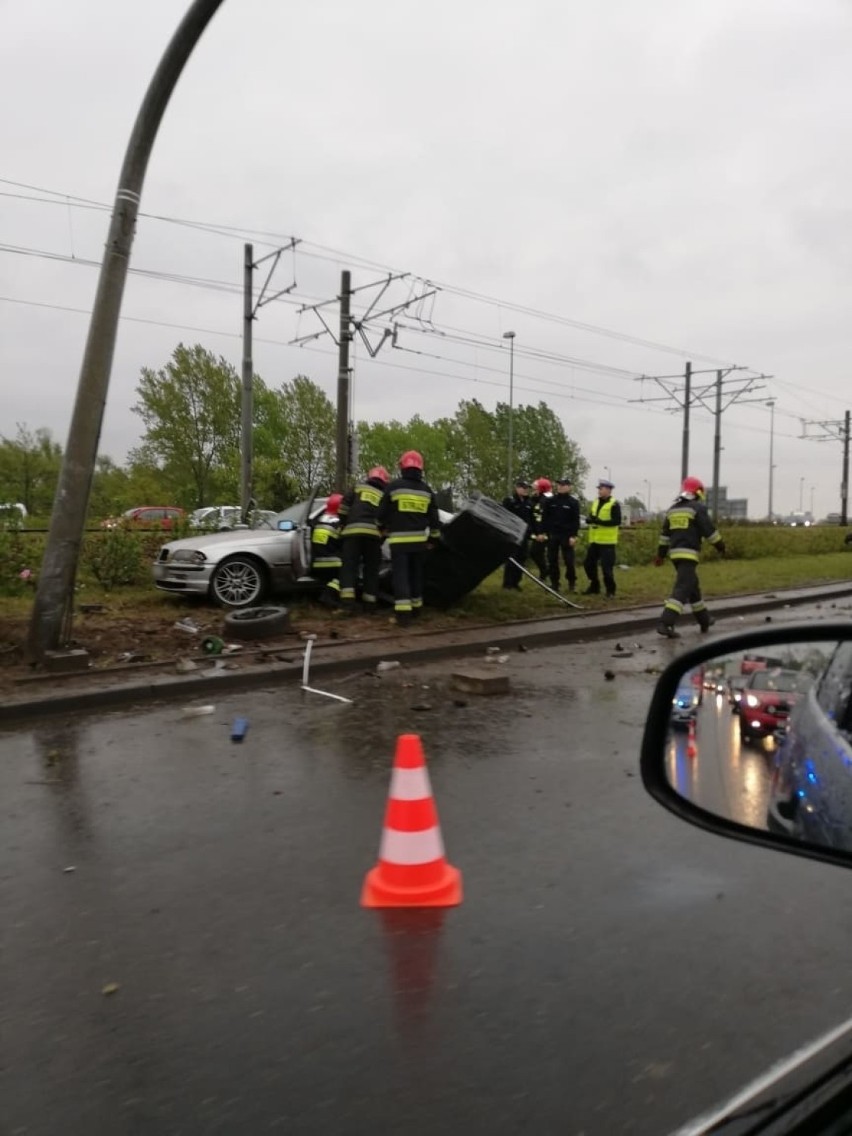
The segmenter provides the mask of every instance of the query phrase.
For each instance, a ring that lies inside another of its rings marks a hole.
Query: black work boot
[[[707,612],[701,612],[695,616],[701,633],[705,634],[709,631],[711,626],[715,623],[715,618]]]
[[[590,584],[583,592],[584,595],[600,595],[600,585]]]
[[[671,639],[680,638],[680,634],[676,629],[673,624],[669,623],[662,619],[661,619],[656,626],[657,633],[664,637]]]

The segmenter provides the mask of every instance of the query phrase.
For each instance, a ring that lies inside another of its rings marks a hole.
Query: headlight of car
[[[207,558],[205,554],[199,550],[181,549],[177,549],[173,554],[171,558],[173,562],[188,562],[197,564],[204,563]]]
[[[749,707],[753,708],[757,708],[760,704],[760,699],[753,695],[748,695],[746,698],[746,702]]]

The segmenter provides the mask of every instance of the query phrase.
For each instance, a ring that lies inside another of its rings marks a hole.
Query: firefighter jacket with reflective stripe
[[[679,497],[667,511],[663,523],[659,543],[659,553],[664,555],[666,551],[672,560],[699,560],[702,538],[715,545],[722,539],[720,532],[716,529],[706,506],[700,500]]]
[[[381,536],[378,521],[378,513],[385,489],[385,484],[376,478],[359,483],[345,495],[339,509],[343,536]]]
[[[528,497],[522,497],[516,493],[504,498],[502,503],[503,507],[523,521],[527,527],[524,538],[528,535],[534,523],[533,501]]]
[[[588,539],[590,543],[603,544],[617,544],[622,517],[620,503],[612,498],[599,498],[591,504],[588,517],[589,523]]]
[[[531,497],[532,511],[532,519],[530,530],[533,535],[538,535],[545,532],[544,523],[544,517],[547,503],[551,498],[551,494],[538,494]]]
[[[315,525],[312,531],[311,542],[311,564],[313,568],[328,569],[339,569],[342,565],[340,554],[340,532],[336,523],[322,518]]]
[[[389,484],[379,506],[378,521],[381,528],[386,532],[389,545],[423,545],[439,536],[439,522],[436,498],[434,492],[416,470],[406,470],[402,476]]]
[[[580,523],[580,507],[578,499],[570,494],[562,494],[558,492],[546,500],[544,508],[543,530],[548,536],[562,538],[576,537],[579,533]]]

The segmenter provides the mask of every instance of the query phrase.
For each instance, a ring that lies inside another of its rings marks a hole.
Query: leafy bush
[[[33,587],[37,580],[43,549],[43,542],[38,542],[38,547],[17,529],[0,530],[0,594],[7,596],[22,595]]]
[[[145,564],[142,543],[138,535],[120,527],[88,536],[84,542],[82,552],[82,564],[107,592],[116,587],[141,583],[145,577],[144,568]]]

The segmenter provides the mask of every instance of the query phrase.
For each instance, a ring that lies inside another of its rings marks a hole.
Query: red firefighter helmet
[[[399,466],[401,470],[412,468],[422,471],[424,470],[424,463],[422,455],[419,452],[411,450],[403,453],[399,460]]]
[[[543,494],[552,490],[552,483],[547,477],[540,477],[533,482],[533,486],[538,494]]]
[[[391,480],[387,470],[382,466],[377,466],[370,469],[367,475],[367,480],[377,479],[382,481],[387,484]]]
[[[705,488],[703,483],[700,479],[690,476],[685,478],[682,484],[682,492],[703,498],[705,492]]]
[[[325,513],[335,516],[338,514],[343,497],[342,493],[332,493],[327,499],[325,509]]]

